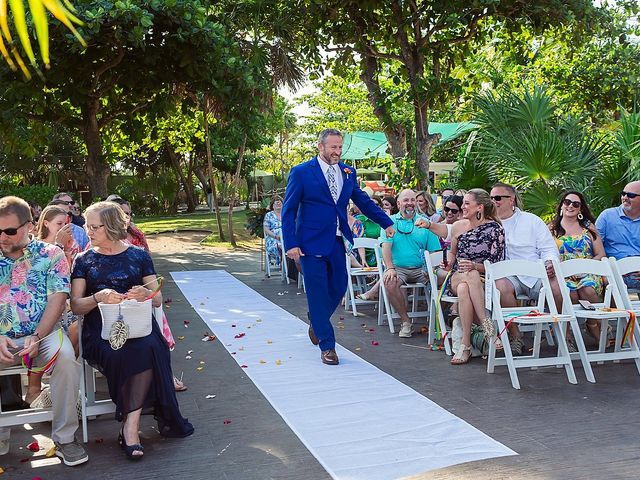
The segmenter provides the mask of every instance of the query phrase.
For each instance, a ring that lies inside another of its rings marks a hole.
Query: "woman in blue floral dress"
[[[269,208],[269,209],[264,218],[263,226],[265,242],[265,247],[268,254],[268,258],[273,260],[276,266],[280,266],[281,262],[281,237],[282,227],[281,212],[283,203],[281,197],[277,195],[273,195]]]
[[[582,193],[575,191],[568,191],[562,195],[556,209],[556,214],[549,226],[550,230],[556,241],[562,261],[578,258],[585,258],[599,260],[605,256],[604,248],[601,237],[595,225],[595,219],[588,206]],[[578,303],[578,300],[586,300],[593,303],[600,302],[603,289],[603,277],[592,275],[582,275],[567,279],[566,284],[570,291],[572,303]],[[588,332],[597,339],[600,334],[600,323],[595,320],[588,320],[586,326]]]

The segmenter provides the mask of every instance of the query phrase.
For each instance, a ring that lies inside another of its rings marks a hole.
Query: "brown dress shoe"
[[[331,365],[337,365],[339,364],[339,360],[336,352],[335,349],[329,349],[331,350],[326,350],[321,352],[321,359],[324,364]]]
[[[314,332],[311,326],[309,326],[308,333],[310,340],[313,345],[318,345],[319,343],[319,341]]]

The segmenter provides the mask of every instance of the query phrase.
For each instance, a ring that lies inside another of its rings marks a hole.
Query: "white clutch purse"
[[[148,299],[143,302],[139,302],[135,300],[126,300],[118,304],[112,304],[98,303],[102,319],[102,324],[101,337],[105,340],[109,340],[112,348],[116,350],[122,347],[127,339],[144,337],[150,334],[152,330],[152,300]]]

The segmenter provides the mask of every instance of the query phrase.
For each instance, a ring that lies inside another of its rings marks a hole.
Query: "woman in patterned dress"
[[[549,228],[557,243],[562,261],[578,258],[585,258],[598,260],[604,257],[605,253],[602,241],[595,224],[595,219],[588,206],[583,194],[576,191],[568,191],[562,195],[556,209],[556,215],[550,224]],[[578,300],[586,300],[593,303],[600,302],[603,289],[603,280],[601,276],[587,275],[567,279],[566,284],[570,291],[572,303],[578,303]],[[586,326],[587,330],[594,338],[599,339],[600,333],[600,323],[595,320],[588,320]]]
[[[462,344],[450,362],[454,365],[466,364],[471,358],[471,336],[472,324],[482,325],[486,320],[484,284],[484,260],[494,263],[505,259],[505,233],[488,193],[482,189],[473,189],[463,196],[462,219],[453,224],[451,248],[448,255],[448,264],[452,271],[450,289],[458,298],[458,313],[463,329]]]

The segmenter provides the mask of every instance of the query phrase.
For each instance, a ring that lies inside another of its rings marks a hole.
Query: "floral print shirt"
[[[0,255],[0,334],[13,338],[32,334],[38,325],[46,308],[48,296],[58,292],[68,294],[70,290],[70,268],[63,251],[58,247],[33,238],[23,251],[23,256],[16,260]]]

